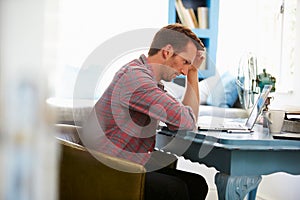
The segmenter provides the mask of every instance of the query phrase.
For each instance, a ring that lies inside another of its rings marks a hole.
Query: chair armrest
[[[82,127],[73,125],[65,124],[56,124],[55,123],[54,128],[56,132],[56,135],[54,135],[58,138],[60,138],[67,141],[71,141],[70,142],[82,145],[82,143],[78,133],[81,129],[81,128]]]

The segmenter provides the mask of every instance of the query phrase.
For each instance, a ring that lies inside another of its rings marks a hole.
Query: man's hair
[[[172,46],[177,53],[183,52],[188,42],[193,42],[198,50],[204,50],[205,48],[202,42],[197,36],[195,33],[193,33],[191,29],[178,23],[174,24],[171,24],[166,26],[162,28],[156,33],[154,37],[148,53],[148,57],[154,55],[164,47],[169,44],[172,45]]]

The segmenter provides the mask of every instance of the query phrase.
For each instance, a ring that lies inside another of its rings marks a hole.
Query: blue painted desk
[[[176,134],[166,131],[160,131],[157,136],[156,148],[162,151],[170,152],[178,156],[182,156],[186,159],[196,162],[202,163],[209,167],[214,167],[219,171],[215,177],[215,183],[217,187],[219,199],[224,199],[228,200],[237,199],[243,199],[248,193],[248,199],[255,199],[257,188],[261,180],[261,175],[265,175],[277,172],[284,172],[295,175],[300,175],[300,141],[288,140],[281,140],[273,139],[272,135],[265,129],[261,126],[255,126],[253,133],[249,134],[235,134],[220,132],[185,132],[183,131]]]

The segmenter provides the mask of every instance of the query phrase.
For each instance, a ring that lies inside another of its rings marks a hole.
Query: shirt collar
[[[147,57],[143,54],[142,54],[139,59],[140,59],[140,60],[146,68],[150,70],[153,76],[153,80],[156,82],[156,80],[155,80],[153,71],[152,66],[148,64],[148,60]],[[164,85],[160,80],[158,83],[157,81],[157,85],[161,90],[165,91],[164,89]]]

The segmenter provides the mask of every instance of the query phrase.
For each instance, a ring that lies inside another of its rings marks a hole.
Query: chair
[[[96,151],[97,158],[105,159],[106,163],[110,163],[110,166],[115,166],[118,168],[129,169],[126,171],[134,171],[139,173],[131,173],[117,170],[106,165],[99,161],[88,152],[86,148],[81,145],[80,138],[78,137],[76,127],[71,125],[65,125],[61,124],[56,126],[59,133],[56,138],[61,147],[61,156],[59,164],[59,199],[63,200],[76,199],[91,199],[96,200],[100,199],[105,200],[116,200],[120,199],[125,200],[140,200],[144,199],[145,168],[142,165],[118,158],[114,157]]]

